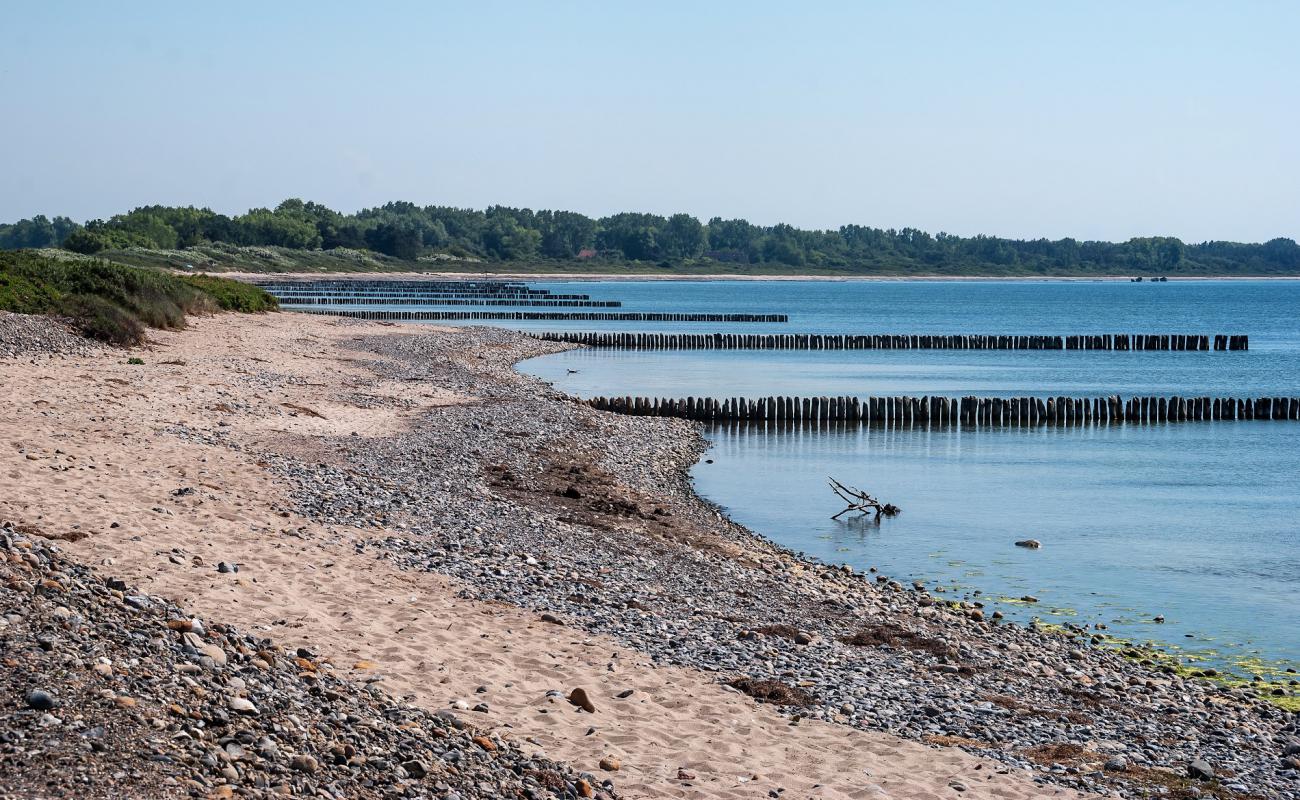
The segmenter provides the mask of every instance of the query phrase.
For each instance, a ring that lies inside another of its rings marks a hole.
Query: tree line
[[[210,243],[277,247],[299,250],[363,249],[408,261],[435,255],[506,262],[592,260],[611,263],[768,265],[867,272],[874,271],[1036,273],[1155,273],[1280,274],[1300,272],[1300,247],[1292,239],[1276,238],[1262,244],[1213,241],[1190,245],[1172,237],[1140,237],[1121,242],[1003,238],[983,235],[964,237],[905,228],[899,230],[850,225],[831,230],[806,230],[783,224],[759,226],[742,219],[711,218],[706,224],[688,214],[621,213],[595,219],[575,212],[493,206],[483,210],[394,202],[346,215],[316,203],[290,198],[272,209],[258,208],[232,217],[203,208],[154,205],[81,225],[68,218],[39,216],[0,226],[0,249],[59,247],[85,254],[135,247],[174,250]]]

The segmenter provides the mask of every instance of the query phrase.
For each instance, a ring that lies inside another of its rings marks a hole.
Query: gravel
[[[77,334],[66,322],[48,316],[17,314],[0,311],[0,358],[31,358],[57,356],[87,356],[104,347]]]
[[[1300,774],[1284,751],[1300,732],[1296,714],[1258,699],[1252,689],[1181,676],[1136,652],[1111,646],[1099,631],[1067,627],[1063,634],[987,619],[974,600],[950,601],[879,575],[817,562],[756,536],[692,493],[686,471],[706,448],[697,425],[683,420],[618,416],[597,412],[512,369],[517,360],[567,348],[498,329],[469,328],[457,333],[355,338],[354,348],[379,376],[421,382],[477,398],[473,403],[431,409],[414,432],[362,443],[347,437],[311,440],[314,457],[259,451],[258,456],[292,487],[298,511],[328,525],[358,526],[375,532],[363,549],[407,569],[439,572],[462,580],[466,597],[508,602],[575,628],[610,635],[662,662],[714,672],[720,684],[763,685],[765,697],[800,699],[780,706],[794,721],[813,718],[964,749],[1001,761],[1007,769],[1030,769],[1039,781],[1122,796],[1295,797],[1300,790]],[[176,428],[175,435],[212,438],[211,434]]]
[[[304,650],[289,650],[217,622],[196,619],[161,598],[151,597],[64,557],[52,544],[0,526],[0,773],[0,798],[312,797],[337,798],[454,797],[466,798],[614,796],[605,779],[579,775],[545,758],[533,757],[447,713],[434,715],[395,700],[374,684],[364,685],[334,677],[331,664]]]

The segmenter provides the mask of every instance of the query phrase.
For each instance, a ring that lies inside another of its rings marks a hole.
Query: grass
[[[0,310],[17,313],[55,315],[67,318],[86,336],[122,346],[143,343],[147,329],[176,329],[184,327],[186,315],[227,310],[251,312],[277,309],[276,299],[256,287],[206,275],[180,276],[154,269],[137,268],[86,257],[51,257],[35,251],[0,251]]]

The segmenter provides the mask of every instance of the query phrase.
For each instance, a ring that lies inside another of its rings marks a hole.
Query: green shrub
[[[278,310],[278,300],[272,295],[259,287],[228,279],[202,274],[183,277],[185,282],[209,295],[222,310],[254,313]]]
[[[142,358],[134,357],[128,358],[126,363],[129,365],[142,365],[145,363]]]
[[[68,317],[89,337],[121,345],[141,344],[147,328],[176,329],[184,327],[187,314],[212,313],[221,309],[240,311],[262,311],[278,309],[275,299],[257,287],[208,276],[180,276],[154,269],[131,267],[91,258],[49,258],[33,251],[0,251],[0,309],[19,313],[60,315]]]

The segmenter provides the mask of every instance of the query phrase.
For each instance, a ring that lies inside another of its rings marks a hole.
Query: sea
[[[691,472],[697,491],[735,519],[779,544],[818,559],[924,584],[938,598],[977,601],[1021,624],[1097,626],[1119,641],[1155,646],[1190,663],[1269,679],[1300,667],[1300,421],[1223,421],[1028,428],[884,428],[859,425],[715,424],[704,429],[711,447]],[[1012,396],[1300,396],[1300,282],[1252,280],[1098,281],[793,281],[774,281],[588,281],[529,283],[535,288],[623,302],[622,311],[789,314],[787,323],[730,323],[515,321],[485,323],[526,330],[901,334],[1056,334],[1145,333],[1248,334],[1247,352],[961,351],[639,351],[583,349],[526,361],[518,368],[576,396],[965,395]],[[827,485],[832,477],[903,509],[896,518],[832,517],[845,506]],[[1026,538],[1042,542],[1036,550],[1014,545]]]

